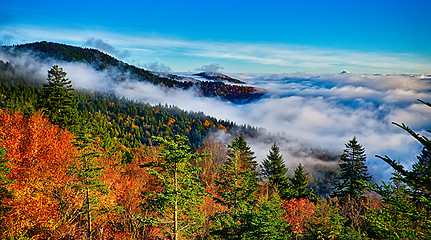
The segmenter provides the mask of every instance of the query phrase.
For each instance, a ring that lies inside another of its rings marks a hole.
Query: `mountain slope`
[[[41,58],[50,58],[68,62],[84,62],[92,65],[97,70],[102,70],[108,68],[113,68],[125,74],[130,73],[139,81],[149,82],[155,85],[159,85],[170,88],[175,88],[186,89],[195,88],[197,93],[202,96],[209,97],[218,97],[224,100],[230,101],[237,104],[242,104],[251,102],[260,98],[264,95],[265,91],[249,86],[242,86],[226,84],[222,82],[206,81],[177,81],[175,77],[169,78],[154,74],[147,70],[128,64],[98,50],[94,49],[84,48],[62,44],[42,41],[42,42],[29,43],[20,45],[3,47],[4,49],[13,50],[14,54],[30,51]],[[241,81],[225,76],[218,76],[218,79],[239,83]],[[212,80],[216,79],[213,76]]]

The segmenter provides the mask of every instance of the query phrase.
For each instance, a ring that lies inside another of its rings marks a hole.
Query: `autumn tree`
[[[196,153],[190,153],[190,147],[186,144],[188,140],[185,136],[176,135],[174,139],[167,139],[159,137],[154,138],[156,142],[160,144],[161,150],[156,160],[142,165],[149,173],[155,177],[154,186],[156,190],[150,190],[143,193],[144,200],[143,207],[144,212],[149,210],[155,213],[154,217],[146,213],[144,223],[150,223],[160,228],[173,239],[177,240],[186,235],[191,235],[197,232],[197,229],[203,220],[199,211],[199,206],[203,205],[204,188],[201,187],[196,176],[200,169],[191,165],[191,160],[198,161],[204,155]]]
[[[287,173],[288,169],[285,164],[282,155],[280,154],[280,150],[278,146],[274,143],[271,148],[268,155],[263,161],[261,167],[261,173],[262,177],[268,180],[268,186],[272,189],[277,189],[283,199],[286,199],[290,197],[290,184],[288,180]]]
[[[40,98],[39,105],[43,112],[48,115],[51,122],[63,128],[77,124],[78,112],[75,105],[73,90],[70,79],[66,78],[67,73],[63,71],[64,70],[57,65],[54,65],[48,72],[47,83],[44,84],[42,94]]]
[[[309,189],[308,186],[308,182],[309,178],[308,173],[305,173],[303,165],[300,162],[297,167],[294,171],[294,175],[290,177],[289,178],[290,184],[291,182],[290,196],[297,199],[304,199],[315,200],[316,198],[315,194],[313,193],[313,189]]]
[[[339,197],[343,198],[348,196],[351,198],[355,198],[363,196],[366,188],[366,184],[371,182],[371,177],[367,171],[367,166],[365,165],[366,157],[365,150],[358,142],[354,136],[349,142],[345,144],[345,148],[340,156],[341,163],[339,164],[340,168],[340,175],[335,178],[339,181],[334,185],[332,196]]]
[[[3,199],[3,202],[12,208],[6,213],[3,224],[4,231],[0,231],[0,239],[7,239],[20,236],[37,239],[63,239],[72,231],[73,223],[68,222],[67,213],[63,211],[65,206],[74,201],[74,196],[69,185],[71,176],[67,174],[68,167],[74,160],[75,150],[71,143],[72,135],[67,131],[63,131],[45,119],[37,112],[29,117],[17,112],[0,110],[0,146],[5,148],[7,152],[4,159],[9,161],[7,166],[10,170],[8,177],[12,182],[7,185],[7,189],[13,193],[13,199]]]

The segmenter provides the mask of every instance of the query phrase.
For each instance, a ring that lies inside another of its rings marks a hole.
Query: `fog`
[[[267,93],[262,99],[248,104],[238,105],[215,98],[199,97],[194,90],[178,90],[168,89],[137,81],[133,76],[117,72],[113,68],[98,72],[89,64],[60,62],[49,59],[40,60],[31,54],[13,56],[0,52],[0,60],[11,63],[22,74],[44,81],[51,66],[56,64],[63,68],[75,89],[87,89],[117,94],[118,96],[155,105],[161,103],[175,106],[188,111],[201,112],[219,119],[233,121],[238,124],[247,124],[265,129],[268,134],[275,137],[270,139],[265,136],[255,139],[247,139],[259,162],[265,157],[274,141],[278,143],[287,165],[294,166],[299,162],[306,163],[318,161],[312,151],[316,149],[337,155],[341,153],[346,143],[355,136],[365,149],[370,173],[378,179],[388,179],[391,169],[381,160],[374,155],[387,155],[408,167],[416,160],[415,156],[420,153],[421,147],[412,137],[390,122],[405,123],[417,132],[427,135],[425,129],[431,129],[431,109],[418,102],[417,98],[430,102],[431,80],[430,76],[414,74],[410,75],[358,74],[327,74],[321,75],[300,73],[290,74],[230,74],[250,85],[266,89]],[[223,68],[215,64],[198,68],[202,70],[219,71]],[[166,65],[153,63],[154,68],[161,67],[168,69]],[[123,82],[116,82],[119,78],[128,79]]]

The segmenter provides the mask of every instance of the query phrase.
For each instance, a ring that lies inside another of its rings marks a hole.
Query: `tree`
[[[339,181],[334,186],[332,196],[341,197],[346,197],[355,198],[363,196],[366,188],[366,183],[370,183],[371,177],[367,171],[367,167],[365,164],[366,158],[365,149],[357,142],[356,137],[352,137],[354,138],[345,144],[346,148],[343,153],[340,157],[341,163],[339,164],[340,168],[340,175],[335,178]]]
[[[219,213],[214,216],[215,223],[211,233],[225,239],[242,239],[243,233],[242,223],[244,222],[242,218],[244,213],[252,209],[255,203],[254,199],[258,184],[256,167],[257,163],[254,161],[255,157],[246,142],[242,136],[237,136],[228,146],[227,161],[221,166],[220,173],[220,180],[215,181],[217,188],[217,195],[214,197],[216,201],[227,208],[227,210]]]
[[[374,230],[380,233],[388,233],[388,229],[393,231],[390,233],[396,237],[400,237],[406,236],[414,238],[425,239],[431,234],[431,140],[425,136],[420,135],[404,124],[392,123],[404,130],[416,139],[423,147],[421,154],[417,156],[418,162],[414,163],[410,171],[404,168],[404,166],[387,156],[377,156],[391,166],[395,171],[394,176],[392,179],[396,185],[383,183],[383,186],[374,185],[374,190],[381,194],[383,199],[385,211],[377,212],[373,215]],[[417,100],[430,107],[431,103]],[[382,224],[380,220],[390,221]]]
[[[93,233],[92,224],[94,206],[98,206],[98,201],[94,194],[98,192],[106,195],[109,192],[101,182],[100,177],[104,168],[96,165],[95,159],[101,155],[94,147],[95,137],[89,134],[88,126],[84,126],[83,129],[78,130],[77,135],[73,143],[81,152],[79,157],[80,161],[77,165],[72,166],[68,173],[73,174],[77,176],[77,181],[74,186],[84,197],[83,210],[82,208],[81,213],[86,222],[86,231],[88,239],[92,239],[92,231]]]
[[[241,227],[241,232],[245,234],[243,234],[242,239],[258,239],[277,240],[292,239],[291,230],[287,219],[283,216],[285,213],[284,209],[282,209],[282,202],[276,190],[273,195],[269,197],[268,195],[263,196],[259,198],[258,202],[256,207],[243,213],[242,218],[243,223]]]
[[[77,122],[78,111],[76,109],[74,98],[73,89],[70,80],[66,78],[67,73],[61,68],[57,65],[53,65],[51,69],[48,72],[47,83],[43,85],[42,95],[40,99],[39,106],[44,113],[48,115],[52,123],[58,125],[62,128],[75,125]]]
[[[282,155],[280,153],[279,147],[274,143],[271,148],[268,155],[263,161],[261,167],[262,171],[261,175],[268,180],[268,186],[272,189],[278,189],[282,198],[286,199],[290,196],[289,192],[290,186],[288,179],[286,175],[288,169],[285,165]]]
[[[313,189],[309,189],[307,188],[308,184],[308,179],[309,179],[308,175],[309,174],[304,172],[304,168],[302,164],[300,162],[294,172],[293,176],[288,179],[291,183],[291,197],[298,199],[298,200],[302,198],[303,199],[315,200],[317,198],[316,197],[313,192]]]
[[[185,143],[189,140],[183,136],[176,135],[174,139],[167,139],[160,137],[155,137],[154,140],[160,144],[161,150],[156,160],[143,165],[149,172],[152,175],[156,178],[154,189],[143,193],[145,202],[143,203],[144,211],[149,210],[154,212],[155,216],[148,216],[144,223],[150,223],[161,228],[165,233],[170,234],[173,239],[178,240],[185,232],[190,234],[190,230],[199,225],[202,221],[199,207],[203,204],[204,188],[201,187],[196,176],[198,175],[199,169],[191,164],[191,160],[199,161],[203,154],[194,153],[190,153],[190,147]]]

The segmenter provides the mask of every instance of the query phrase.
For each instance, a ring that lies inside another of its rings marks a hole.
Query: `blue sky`
[[[155,62],[169,67],[171,71],[192,71],[204,65],[217,64],[223,68],[223,72],[240,73],[252,72],[271,73],[295,72],[318,73],[336,73],[345,69],[358,73],[431,73],[431,2],[426,0],[384,0],[318,1],[314,0],[302,1],[186,1],[170,1],[166,0],[136,1],[127,0],[119,1],[30,1],[2,0],[0,7],[0,42],[4,45],[46,40],[88,47],[98,47],[124,61],[143,67]]]

